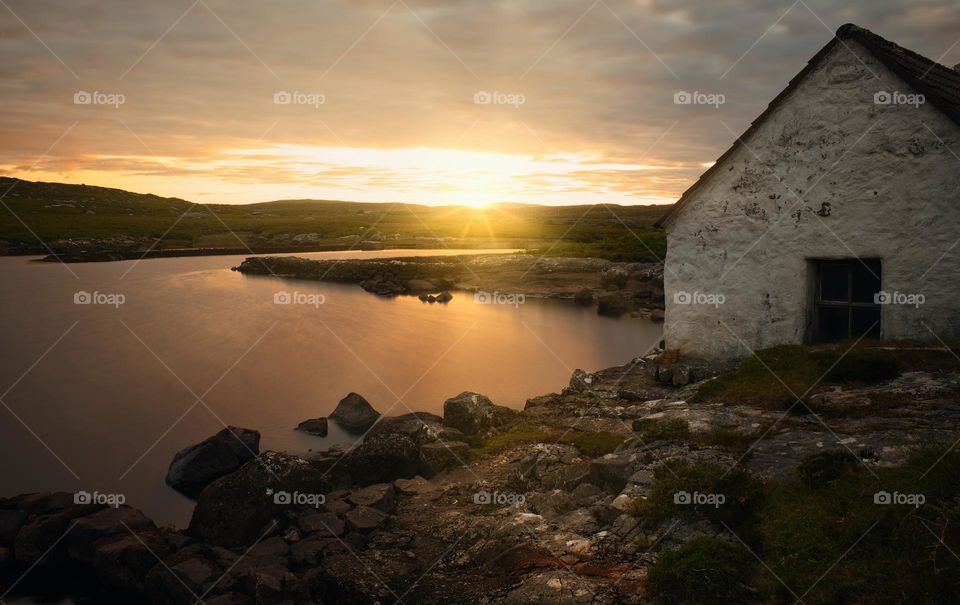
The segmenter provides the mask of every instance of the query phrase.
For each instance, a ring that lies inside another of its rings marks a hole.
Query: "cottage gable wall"
[[[848,40],[833,49],[691,195],[685,206],[667,223],[668,243],[665,272],[666,306],[665,337],[667,347],[710,358],[742,357],[759,348],[804,341],[809,335],[812,287],[809,258],[881,258],[883,290],[926,295],[923,306],[885,305],[882,309],[883,338],[924,340],[960,338],[960,144],[960,127],[928,102],[917,106],[904,103],[915,91],[855,40]],[[874,95],[881,92],[898,93],[900,103],[876,104]]]

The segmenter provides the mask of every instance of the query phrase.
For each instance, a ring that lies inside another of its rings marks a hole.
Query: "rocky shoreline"
[[[813,454],[850,449],[868,469],[896,468],[917,446],[934,441],[953,442],[960,434],[960,374],[910,371],[876,386],[823,387],[810,400],[812,405],[851,412],[872,405],[872,414],[837,415],[827,428],[817,417],[749,406],[688,402],[705,382],[683,384],[711,373],[706,366],[666,362],[655,354],[595,373],[576,371],[563,392],[531,398],[522,412],[504,408],[477,393],[464,393],[445,402],[443,417],[424,413],[379,418],[356,393],[343,400],[338,416],[373,425],[356,445],[305,455],[257,451],[254,431],[231,428],[178,454],[170,470],[204,475],[189,528],[158,527],[137,509],[90,494],[29,494],[0,500],[0,569],[8,585],[34,564],[38,573],[95,578],[96,589],[123,602],[239,604],[362,603],[666,603],[648,594],[647,575],[661,556],[702,536],[714,536],[730,544],[738,539],[724,522],[679,514],[655,523],[637,513],[637,502],[655,501],[664,470],[686,464],[709,464],[761,479],[790,477]],[[876,394],[904,401],[894,408],[876,409]]]
[[[433,294],[450,290],[472,292],[478,300],[495,302],[501,297],[517,297],[570,299],[587,306],[596,304],[600,314],[615,316],[630,314],[662,319],[663,301],[663,268],[661,263],[624,263],[595,258],[542,257],[530,254],[480,254],[458,256],[373,259],[316,260],[293,257],[249,257],[233,270],[246,274],[357,284],[369,292],[384,296]]]

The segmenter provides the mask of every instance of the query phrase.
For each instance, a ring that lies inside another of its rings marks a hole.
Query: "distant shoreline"
[[[385,246],[334,244],[306,246],[237,247],[221,248],[186,248],[143,250],[89,249],[51,254],[47,249],[36,249],[8,250],[0,252],[0,256],[26,256],[45,255],[34,262],[63,262],[67,263],[104,262],[153,258],[167,258],[205,256],[248,255],[352,251],[417,250],[437,250],[436,245],[407,245],[401,244]],[[489,250],[520,249],[515,246],[491,245],[479,245],[459,241],[453,249]]]

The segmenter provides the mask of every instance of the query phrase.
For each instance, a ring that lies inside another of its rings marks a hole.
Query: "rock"
[[[329,418],[334,420],[341,426],[350,431],[361,432],[369,428],[376,422],[380,415],[369,403],[366,399],[357,393],[351,392],[339,402],[336,408]]]
[[[252,544],[274,529],[282,529],[291,511],[297,512],[297,505],[277,500],[280,492],[314,495],[326,494],[330,487],[330,478],[319,468],[308,461],[296,456],[269,451],[246,464],[237,471],[219,479],[207,487],[200,495],[189,525],[188,534],[198,539],[229,548]],[[304,510],[313,508],[304,504]]]
[[[192,557],[171,566],[156,564],[146,578],[146,589],[151,603],[182,603],[195,602],[198,595],[203,594],[204,584],[215,580],[218,574],[217,569],[211,561],[200,557]]]
[[[622,453],[612,453],[590,461],[590,482],[611,492],[617,493],[623,489],[629,478],[633,475],[635,467],[639,460],[639,454],[628,452]]]
[[[358,507],[371,507],[384,512],[390,512],[395,506],[394,490],[391,484],[383,483],[379,483],[358,490],[349,495],[347,500]]]
[[[654,309],[650,311],[649,317],[652,321],[657,322],[663,322],[665,319],[665,313],[663,309]]]
[[[618,267],[612,267],[600,273],[600,285],[606,288],[610,288],[621,289],[625,287],[629,278],[628,272],[622,268]]]
[[[388,434],[403,434],[415,442],[418,446],[439,440],[457,441],[463,439],[463,434],[455,428],[443,426],[443,420],[440,416],[424,412],[416,412],[390,417],[383,417],[368,432],[366,438],[369,439]]]
[[[360,506],[348,512],[345,516],[345,521],[351,529],[361,532],[369,532],[379,527],[387,519],[387,515],[376,509],[364,506]]]
[[[409,437],[401,434],[389,433],[372,437],[368,436],[362,444],[346,453],[338,466],[349,474],[353,483],[363,485],[413,477],[417,472],[419,464],[418,447]]]
[[[584,306],[589,306],[593,303],[594,299],[594,294],[592,289],[588,288],[583,288],[577,292],[574,296],[574,301],[578,304]]]
[[[467,464],[469,456],[469,445],[464,442],[454,441],[456,442],[438,442],[426,444],[421,447],[419,454],[419,473],[430,479],[444,470]]]
[[[494,405],[489,398],[481,394],[473,392],[464,392],[459,395],[445,401],[443,421],[445,425],[458,429],[466,435],[477,435],[484,434],[492,428],[504,425],[513,420],[516,415],[516,411],[506,407]]]
[[[158,566],[157,557],[163,558],[169,554],[169,550],[162,536],[156,529],[136,530],[136,535],[129,534],[113,536],[100,540],[92,546],[92,564],[99,580],[107,588],[124,593],[141,594],[145,591],[146,581],[151,570]]]
[[[65,536],[64,540],[70,557],[81,562],[92,563],[95,543],[104,538],[117,535],[124,536],[130,536],[132,532],[136,533],[157,531],[154,523],[139,510],[126,506],[115,508],[107,508],[86,516],[77,519],[72,530]]]
[[[394,486],[397,492],[403,495],[417,495],[431,492],[437,489],[435,485],[420,475],[416,475],[413,479],[398,479],[394,481]]]
[[[333,513],[310,512],[298,518],[297,523],[301,530],[306,534],[318,533],[322,537],[329,537],[330,535],[338,537],[343,535],[345,528],[344,522]]]
[[[217,479],[238,469],[246,462],[256,457],[259,451],[260,432],[253,430],[234,427],[227,427],[211,437],[199,443],[180,450],[173,458],[166,477],[167,484],[183,494],[195,499],[205,487]]]
[[[444,291],[439,294],[436,297],[437,302],[446,303],[453,299],[453,295],[448,291]]]
[[[299,423],[295,429],[310,434],[323,437],[327,436],[328,432],[328,419],[322,416],[321,418],[309,419]]]
[[[598,314],[611,317],[618,317],[626,313],[629,309],[629,305],[627,300],[623,293],[618,292],[610,292],[602,294],[598,297]]]
[[[14,541],[14,551],[17,562],[22,564],[31,565],[43,559],[45,563],[53,563],[65,554],[66,546],[61,540],[74,520],[105,508],[103,505],[90,504],[88,505],[74,505],[55,511],[33,517],[21,527]]]
[[[436,286],[432,281],[423,279],[412,279],[406,282],[407,290],[412,293],[422,293],[435,291]]]
[[[12,545],[17,533],[28,517],[28,512],[21,510],[0,510],[0,545],[7,546]]]

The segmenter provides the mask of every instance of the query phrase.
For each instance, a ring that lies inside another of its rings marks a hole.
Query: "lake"
[[[456,292],[449,304],[426,304],[413,297],[381,298],[349,285],[248,276],[231,271],[245,256],[209,256],[82,264],[37,263],[22,257],[0,257],[0,330],[5,342],[0,372],[0,461],[5,495],[56,490],[120,494],[159,523],[187,524],[194,503],[166,486],[163,477],[174,453],[219,431],[225,423],[260,430],[261,448],[304,453],[357,439],[330,423],[330,436],[318,438],[292,430],[302,420],[328,415],[347,392],[358,391],[386,416],[421,410],[441,414],[444,400],[466,390],[480,391],[497,403],[521,409],[528,398],[564,388],[574,367],[592,371],[624,363],[654,346],[662,336],[660,326],[639,318],[612,319],[565,301],[528,299],[522,304],[477,304],[470,293]],[[298,253],[309,258],[368,258],[484,252],[488,251],[403,251]],[[295,303],[274,304],[278,292]]]

